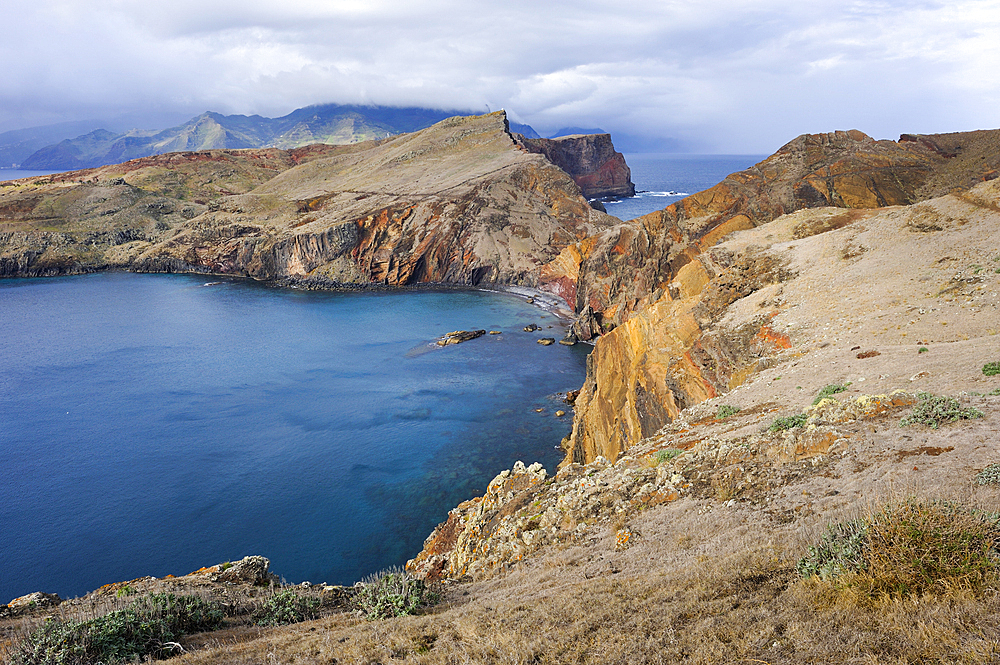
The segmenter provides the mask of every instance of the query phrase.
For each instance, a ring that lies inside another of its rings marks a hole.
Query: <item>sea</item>
[[[0,603],[36,590],[76,597],[107,583],[148,576],[182,575],[205,566],[260,553],[286,582],[349,584],[414,557],[433,528],[461,501],[482,494],[491,478],[517,461],[541,463],[552,473],[561,458],[560,441],[570,433],[572,410],[563,401],[564,393],[582,385],[589,346],[538,345],[539,337],[562,338],[567,322],[514,294],[479,290],[421,289],[394,291],[322,292],[270,287],[246,280],[205,276],[106,273],[71,277],[0,280]],[[626,155],[639,196],[606,204],[610,213],[626,220],[653,211],[759,161],[759,156]],[[501,332],[443,348],[435,343],[445,332],[470,329]],[[0,178],[39,176],[46,172],[19,174],[0,169]],[[542,329],[528,334],[522,329],[533,322]]]

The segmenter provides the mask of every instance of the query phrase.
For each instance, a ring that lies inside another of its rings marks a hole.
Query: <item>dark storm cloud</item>
[[[204,110],[279,115],[301,106],[321,102],[403,104],[478,110],[503,107],[545,132],[565,125],[600,126],[615,132],[680,139],[695,149],[768,153],[799,133],[856,127],[877,136],[1000,126],[1000,3],[995,1],[935,2],[741,2],[721,0],[631,3],[625,11],[609,2],[342,2],[289,0],[284,2],[48,2],[8,0],[0,30],[0,51],[7,67],[0,81],[0,129],[127,112],[172,112],[193,115]]]

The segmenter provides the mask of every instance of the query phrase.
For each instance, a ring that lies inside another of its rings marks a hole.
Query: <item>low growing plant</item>
[[[976,475],[975,481],[977,485],[1000,484],[1000,463],[993,463],[986,467]]]
[[[716,416],[717,419],[721,420],[729,417],[734,415],[740,411],[739,407],[731,405],[719,405]]]
[[[440,597],[428,587],[424,581],[415,578],[408,573],[397,569],[389,569],[370,576],[363,581],[354,599],[355,608],[361,615],[370,620],[374,620],[414,614],[423,608],[435,604]]]
[[[847,390],[847,385],[832,384],[828,384],[817,395],[812,404],[815,405],[824,399],[828,398],[835,394],[843,392]]]
[[[987,376],[994,376],[1000,374],[1000,361],[983,364],[982,373]]]
[[[900,594],[945,593],[961,589],[975,591],[993,588],[998,580],[1000,564],[996,543],[1000,541],[1000,516],[949,502],[910,498],[889,505],[864,517],[831,526],[818,545],[810,548],[796,568],[802,577],[816,576],[829,580],[839,579],[871,596]]]
[[[963,408],[957,399],[945,396],[937,396],[923,392],[918,394],[919,402],[913,409],[910,414],[900,420],[900,426],[906,426],[914,424],[924,424],[936,430],[943,423],[952,422],[962,419],[970,419],[981,418],[984,414],[973,407]]]
[[[152,594],[136,600],[123,609],[113,611],[95,618],[78,621],[48,620],[19,645],[14,655],[16,665],[72,665],[88,663],[119,663],[148,657],[155,658],[171,654],[171,644],[182,635],[216,629],[222,624],[223,612],[215,605],[195,596],[176,596],[172,594]]]
[[[653,455],[657,465],[671,460],[677,457],[685,451],[679,449],[669,448],[656,451]]]
[[[776,418],[769,427],[767,431],[776,432],[786,430],[798,427],[804,427],[809,417],[805,414],[792,415],[794,416],[780,417]]]
[[[254,620],[257,625],[274,626],[291,624],[317,618],[320,603],[319,599],[300,596],[290,589],[286,589],[276,593],[265,601],[258,611],[254,613]]]
[[[918,354],[929,352],[929,351],[928,347],[922,346],[918,348]]]

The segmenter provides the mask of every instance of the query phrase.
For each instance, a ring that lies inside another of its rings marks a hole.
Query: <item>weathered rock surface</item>
[[[167,154],[99,169],[6,183],[0,190],[0,276],[31,276],[75,273],[114,268],[142,271],[198,271],[325,286],[341,284],[403,285],[426,282],[539,285],[539,268],[553,259],[566,246],[613,224],[614,219],[591,208],[572,179],[542,156],[525,151],[510,135],[504,113],[449,119],[420,132],[348,146],[313,146],[292,150],[217,151]]]
[[[753,250],[739,253],[707,251],[730,234],[755,228],[797,210],[826,209],[798,221],[786,239],[803,239],[859,223],[869,209],[910,204],[991,179],[1000,161],[1000,130],[967,133],[903,137],[899,142],[874,140],[857,131],[801,136],[753,168],[730,176],[716,186],[675,203],[664,210],[615,227],[564,249],[558,258],[543,269],[543,278],[575,304],[578,317],[573,329],[579,340],[600,337],[588,365],[588,376],[578,409],[567,460],[585,461],[599,454],[613,459],[633,443],[661,427],[683,408],[726,390],[754,371],[756,361],[788,343],[783,334],[771,329],[764,315],[707,335],[731,301],[789,277],[780,254],[764,255]],[[854,209],[835,213],[829,206]]]
[[[516,138],[531,152],[543,154],[552,162],[570,175],[587,198],[627,197],[635,195],[635,187],[631,180],[631,173],[622,154],[615,150],[610,134],[589,134],[585,135],[573,135],[551,139],[530,139],[516,134]]]

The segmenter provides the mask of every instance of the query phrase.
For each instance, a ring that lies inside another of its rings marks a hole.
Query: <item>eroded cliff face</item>
[[[799,239],[853,224],[866,215],[865,210],[908,204],[994,178],[1000,161],[1000,131],[902,138],[900,142],[876,141],[857,131],[801,136],[764,161],[666,209],[614,227],[567,248],[543,270],[543,278],[555,283],[574,281],[574,289],[563,289],[581,314],[576,335],[584,340],[601,332],[588,366],[588,378],[577,402],[573,433],[567,445],[567,461],[588,462],[600,454],[614,461],[627,448],[669,422],[679,410],[727,390],[755,371],[757,360],[788,342],[769,327],[766,312],[736,328],[712,328],[730,297],[742,297],[771,282],[788,278],[786,268],[760,266],[761,257],[750,253],[732,257],[709,249],[734,232],[750,230],[796,210],[834,206],[853,210],[831,211],[801,221],[792,234]]]
[[[594,134],[590,135],[574,135],[552,139],[532,139],[516,134],[516,139],[530,152],[544,155],[553,163],[568,173],[579,186],[586,198],[625,197],[635,195],[635,187],[631,180],[631,173],[622,154],[615,150],[610,134]]]
[[[210,151],[203,153],[178,153],[142,159],[116,166],[6,184],[0,191],[0,275],[13,276],[62,274],[114,268],[142,271],[200,271],[319,285],[356,284],[405,285],[424,282],[539,285],[540,269],[564,248],[615,223],[614,219],[591,208],[571,178],[541,155],[529,153],[511,138],[503,112],[481,116],[449,119],[420,132],[351,146],[314,146],[293,150]]]

